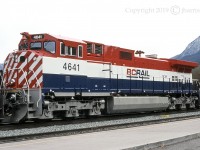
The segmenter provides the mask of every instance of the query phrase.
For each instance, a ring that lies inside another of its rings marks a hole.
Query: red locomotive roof
[[[194,62],[187,61],[181,60],[169,59],[165,59],[163,60],[168,60],[170,64],[172,67],[183,66],[193,68],[198,67],[198,63]]]
[[[86,44],[83,40],[76,39],[63,36],[57,35],[48,34],[58,39],[69,41],[75,42],[79,43]]]

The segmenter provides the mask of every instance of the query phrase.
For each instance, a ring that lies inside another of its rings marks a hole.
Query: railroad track
[[[0,124],[0,131],[10,130],[23,129],[30,128],[47,127],[45,126],[61,125],[76,124],[83,123],[87,123],[99,121],[103,121],[121,119],[136,118],[152,116],[161,116],[165,118],[168,118],[168,115],[183,113],[188,113],[197,112],[200,110],[191,110],[187,111],[183,110],[177,112],[172,110],[171,111],[165,112],[153,112],[146,113],[148,112],[143,113],[139,113],[123,114],[118,114],[110,116],[98,116],[86,118],[73,118],[71,119],[69,118],[65,120],[58,119],[50,120],[44,120],[33,122],[35,121],[27,121],[23,123],[11,124],[6,123]]]
[[[84,133],[109,130],[124,128],[152,124],[159,123],[175,121],[196,118],[200,117],[200,110],[191,110],[189,111],[181,111],[177,112],[173,111],[167,112],[147,113],[141,114],[116,115],[112,116],[107,116],[91,118],[87,118],[68,120],[62,121],[64,120],[56,120],[44,122],[37,123],[33,122],[27,122],[23,124],[0,125],[0,143],[25,140],[33,139],[38,138],[43,138],[55,136],[59,136]]]

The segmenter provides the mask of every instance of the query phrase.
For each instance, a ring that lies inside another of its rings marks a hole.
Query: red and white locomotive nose
[[[4,66],[4,72],[3,79],[4,85],[8,88],[25,88],[29,87],[30,88],[34,88],[41,87],[42,83],[42,57],[32,51],[24,50],[23,51],[19,51],[15,52],[9,54],[5,61]]]

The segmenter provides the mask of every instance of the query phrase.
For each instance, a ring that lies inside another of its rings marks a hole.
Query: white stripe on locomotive
[[[158,70],[152,69],[141,68],[122,66],[117,66],[115,65],[109,66],[109,64],[102,64],[105,62],[99,63],[95,63],[97,62],[92,63],[92,61],[87,61],[74,59],[58,58],[43,57],[43,73],[51,74],[55,74],[76,75],[84,75],[89,77],[98,78],[108,78],[110,77],[110,73],[108,68],[110,67],[112,71],[111,74],[111,78],[113,79],[117,79],[117,75],[119,79],[124,79],[129,80],[131,75],[127,75],[127,69],[132,69],[143,70],[148,71],[149,78],[143,78],[143,80],[150,81],[154,80],[163,82],[163,78],[164,78],[164,82],[169,82],[169,78],[170,78],[170,82],[178,82],[176,81],[172,81],[172,76],[178,76],[178,79],[183,79],[183,83],[186,80],[190,80],[190,83],[192,78],[192,73],[183,73],[171,71]],[[68,70],[63,69],[63,65],[66,63],[74,65],[77,64],[79,65],[79,71],[75,70]],[[142,75],[141,78],[133,78],[133,80],[142,80]],[[105,69],[106,67],[107,71]]]

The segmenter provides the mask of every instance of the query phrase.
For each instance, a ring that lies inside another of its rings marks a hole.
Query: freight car
[[[80,40],[48,34],[30,34],[23,31],[21,40],[19,43],[19,48],[8,55],[4,63],[3,76],[3,84],[0,95],[0,114],[1,122],[15,123],[27,120],[49,119],[108,114],[153,111],[160,111],[168,109],[199,108],[199,94],[198,88],[195,90],[192,82],[192,69],[198,66],[196,63],[170,59],[164,59],[158,58],[154,55],[143,56],[142,51],[136,51],[89,41]]]

